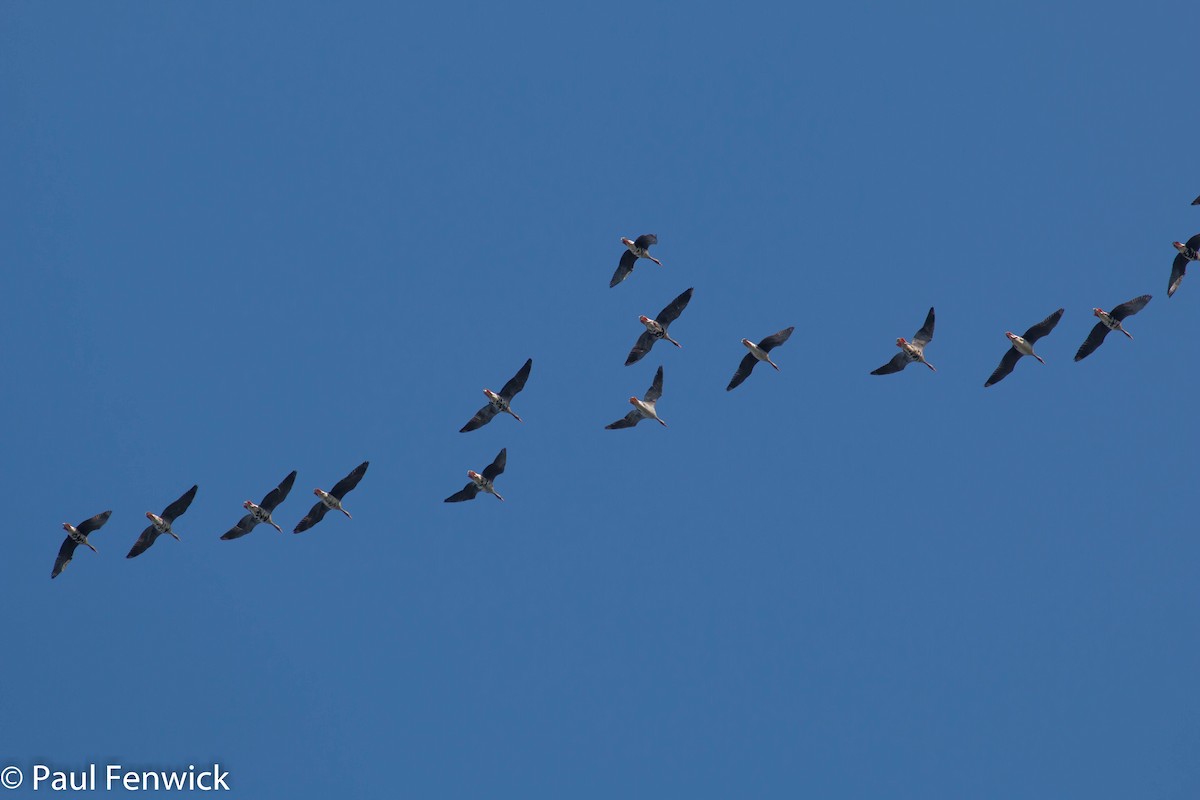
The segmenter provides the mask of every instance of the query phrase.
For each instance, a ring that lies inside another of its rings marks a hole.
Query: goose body
[[[659,366],[651,386],[647,391],[643,398],[630,397],[629,402],[634,408],[623,418],[605,426],[605,429],[612,430],[629,428],[635,426],[644,419],[653,419],[665,427],[666,423],[658,416],[656,405],[662,394],[663,380],[663,367]]]
[[[51,579],[57,577],[71,560],[77,547],[82,544],[94,552],[98,552],[88,539],[89,535],[97,530],[107,522],[112,512],[108,510],[92,517],[75,526],[65,522],[61,525],[67,534],[58,553],[52,570]]]
[[[650,350],[656,342],[665,339],[678,347],[682,346],[668,334],[668,328],[679,316],[689,303],[693,293],[693,289],[689,288],[679,295],[660,311],[656,318],[652,318],[642,315],[638,320],[647,328],[639,337],[627,357],[625,365],[630,365],[642,359]]]
[[[1110,313],[1098,308],[1094,308],[1093,313],[1099,320],[1080,347],[1073,359],[1077,362],[1085,358],[1093,352],[1100,346],[1111,331],[1119,331],[1132,341],[1132,336],[1123,326],[1123,320],[1137,313],[1145,307],[1153,297],[1147,294],[1132,299],[1115,307]]]
[[[731,391],[745,381],[758,363],[767,363],[779,372],[779,367],[769,356],[770,351],[786,342],[794,331],[794,326],[777,332],[763,339],[757,343],[745,338],[740,341],[749,351],[743,358],[725,390]]]
[[[499,500],[505,500],[496,490],[494,484],[495,479],[503,472],[506,466],[506,448],[503,448],[491,464],[483,470],[482,474],[478,473],[473,470],[468,470],[467,474],[470,481],[462,490],[446,498],[443,502],[454,503],[472,500],[481,492],[493,495]]]
[[[296,471],[292,471],[277,487],[273,489],[265,496],[260,504],[256,504],[249,500],[244,501],[243,506],[248,512],[235,526],[221,536],[221,540],[231,540],[243,537],[249,533],[258,525],[262,523],[267,523],[282,533],[282,528],[272,519],[272,513],[286,498],[290,492],[296,477]]]
[[[309,529],[322,520],[327,511],[339,511],[349,519],[353,516],[342,506],[342,498],[357,486],[367,470],[369,463],[365,461],[342,479],[328,492],[317,487],[312,491],[318,498],[318,502],[313,506],[305,517],[298,523],[293,532],[297,534]]]
[[[1167,294],[1170,298],[1178,289],[1186,273],[1187,266],[1190,262],[1200,260],[1200,233],[1188,239],[1186,243],[1176,241],[1172,243],[1178,254],[1173,259]]]
[[[479,429],[491,421],[497,414],[507,413],[519,422],[523,420],[511,408],[511,400],[524,388],[530,374],[533,360],[529,358],[513,377],[504,385],[499,393],[484,387],[483,391],[489,402],[483,407],[461,428],[459,432],[469,432]]]
[[[932,371],[936,371],[935,367],[924,358],[924,349],[932,341],[935,321],[935,312],[932,306],[928,313],[924,324],[914,335],[911,342],[901,337],[896,340],[896,345],[901,349],[889,362],[869,373],[875,375],[893,374],[902,370],[912,363],[923,363]]]
[[[1000,364],[984,384],[985,388],[994,385],[1012,372],[1021,357],[1030,356],[1044,364],[1044,360],[1034,352],[1034,343],[1051,332],[1058,323],[1064,313],[1064,309],[1060,308],[1042,321],[1026,330],[1023,336],[1019,336],[1009,331],[1005,331],[1005,336],[1011,341],[1011,347],[1002,358]]]
[[[180,538],[173,528],[171,524],[189,508],[199,488],[195,485],[165,508],[160,516],[147,511],[145,515],[151,524],[145,528],[128,553],[126,558],[134,558],[146,551],[157,539],[160,535],[167,534],[179,542]]]
[[[622,256],[610,282],[610,289],[626,279],[633,269],[638,258],[644,258],[662,266],[662,262],[649,254],[649,247],[656,244],[658,240],[656,234],[643,234],[632,240],[624,237],[620,239],[626,250]]]

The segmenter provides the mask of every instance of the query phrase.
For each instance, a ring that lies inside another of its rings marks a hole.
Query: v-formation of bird
[[[643,359],[660,339],[679,347],[683,346],[668,334],[669,326],[677,320],[692,299],[693,288],[687,288],[654,317],[639,316],[644,329],[625,360],[627,367]],[[1023,356],[1031,356],[1044,365],[1045,361],[1033,351],[1035,342],[1053,332],[1065,312],[1061,307],[1019,336],[1009,331],[1004,332],[1011,345],[983,386],[990,387],[1009,375]],[[1152,299],[1147,293],[1114,307],[1109,313],[1097,307],[1092,312],[1099,319],[1073,358],[1077,362],[1095,352],[1111,331],[1119,331],[1132,340],[1122,321],[1142,310]],[[248,513],[220,538],[225,541],[243,537],[264,522],[283,532],[271,514],[288,497],[297,473],[292,471],[257,504],[247,499],[243,504]],[[498,392],[484,388],[488,401],[459,431],[476,431],[502,413],[522,421],[510,406],[516,395],[523,390],[533,368],[530,358]],[[146,511],[149,522],[126,556],[133,559],[147,551],[163,533],[180,540],[172,524],[188,510],[199,488],[194,485],[158,515]],[[934,340],[935,310],[931,307],[921,328],[908,340],[899,337],[895,343],[900,350],[886,364],[870,372],[874,375],[894,374],[919,361],[933,371],[937,370],[925,357],[925,348]],[[318,501],[292,532],[303,533],[321,521],[327,512],[334,509],[351,518],[341,501],[360,482],[370,462],[363,462],[329,491],[313,489]],[[725,390],[731,391],[745,381],[758,363],[764,362],[779,370],[769,353],[786,342],[795,328],[788,327],[755,343],[748,338],[740,341],[748,349]],[[72,559],[79,544],[96,551],[88,536],[106,524],[112,512],[107,510],[76,525],[62,523],[67,534],[56,557],[51,577],[57,577]],[[663,391],[663,368],[660,364],[644,398],[629,397],[633,409],[623,418],[605,426],[609,430],[632,428],[645,419],[653,419],[666,427],[656,408]],[[474,499],[481,491],[503,500],[493,481],[505,471],[508,450],[504,447],[482,473],[468,470],[469,484],[444,500],[449,504]],[[649,254],[649,248],[659,242],[655,234],[642,234],[635,239],[621,238],[626,249],[609,284],[611,289],[628,278],[638,259],[648,259],[661,267],[663,262]],[[1200,233],[1183,242],[1172,242],[1177,254],[1173,259],[1167,293],[1169,298],[1178,290],[1190,262],[1200,260]],[[1191,204],[1200,205],[1199,196]]]
[[[691,301],[694,289],[689,287],[663,308],[655,318],[642,315],[638,321],[645,327],[624,361],[627,366],[640,362],[660,339],[682,347],[669,333],[669,326],[676,321]],[[983,386],[990,387],[1009,375],[1023,356],[1031,356],[1041,363],[1046,363],[1034,350],[1034,344],[1057,326],[1064,312],[1061,307],[1042,321],[1027,329],[1022,336],[1005,331],[1010,347]],[[870,372],[873,376],[898,373],[911,363],[922,363],[932,371],[937,369],[925,358],[925,350],[934,337],[935,309],[931,307],[921,328],[908,340],[898,337],[896,344],[900,351],[884,365]],[[1093,312],[1100,320],[1076,353],[1075,360],[1079,361],[1092,353],[1113,329],[1133,338],[1122,326],[1122,320],[1142,310],[1152,297],[1144,295],[1114,307],[1110,313],[1096,307]],[[507,413],[520,420],[510,407],[513,397],[524,388],[533,362],[529,359],[499,393],[483,389],[490,401],[460,431],[475,431],[500,413]],[[755,343],[749,339],[740,340],[749,352],[743,357],[726,389],[733,390],[747,379],[756,365],[763,361],[778,371],[780,367],[771,359],[770,352],[785,343],[795,329],[789,326]],[[642,398],[631,396],[628,402],[634,407],[626,416],[605,426],[609,430],[632,428],[645,419],[653,419],[665,428],[668,424],[659,416],[657,405],[663,394],[663,368],[660,364],[651,385]],[[661,267],[663,262],[649,253],[649,247],[659,244],[657,234],[643,234],[633,239],[622,237],[621,242],[625,247],[609,285],[615,287],[631,275],[638,259],[648,259]],[[502,499],[491,483],[503,470],[506,463],[506,448],[483,473],[468,472],[471,482],[459,492],[447,498],[445,503],[473,499],[481,490]],[[1200,237],[1199,233],[1184,243],[1173,243],[1178,253],[1173,264],[1168,296],[1177,289],[1189,262],[1200,259]],[[1192,204],[1200,204],[1200,196]]]

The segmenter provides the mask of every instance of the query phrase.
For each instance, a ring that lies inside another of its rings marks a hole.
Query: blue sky
[[[1200,791],[1195,495],[1200,277],[1166,300],[1173,241],[1200,232],[1194,32],[1195,4],[873,6],[607,4],[583,10],[534,5],[44,4],[8,4],[0,28],[0,256],[6,275],[0,319],[2,462],[8,501],[0,757],[22,768],[113,763],[159,769],[219,760],[242,797],[1195,797]],[[293,468],[300,477],[276,516],[289,531],[314,498],[364,459],[372,466],[340,515],[297,537],[261,528],[233,543],[217,538]],[[671,332],[682,344],[623,367],[643,313],[652,315],[689,285],[696,295]],[[1006,348],[1004,330],[1022,331],[1062,305],[1062,324],[999,386],[981,388]],[[1145,292],[1154,301],[1086,362],[1070,360],[1094,321],[1089,314]],[[123,559],[146,520],[195,482],[201,488],[178,530],[135,561]],[[927,369],[870,377],[934,305],[939,318]],[[534,370],[516,411],[469,435],[457,429],[530,356]],[[726,394],[742,345],[792,324],[798,329],[768,369]],[[663,427],[605,432],[664,364]],[[112,519],[56,581],[48,577],[67,522],[113,508]],[[506,446],[505,502],[441,503]],[[643,261],[623,285],[607,289],[624,237],[656,232],[663,269]]]

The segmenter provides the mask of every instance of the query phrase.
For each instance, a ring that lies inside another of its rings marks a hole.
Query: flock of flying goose
[[[684,312],[694,291],[689,287],[661,310],[655,319],[642,315],[638,319],[645,328],[626,357],[627,367],[643,359],[657,342],[664,339],[678,348],[682,345],[668,334],[669,326]],[[1011,345],[983,387],[990,387],[1009,375],[1024,355],[1046,363],[1034,350],[1034,344],[1054,330],[1065,312],[1061,307],[1020,335],[1004,332]],[[1110,312],[1094,307],[1093,314],[1099,319],[1073,357],[1077,362],[1093,353],[1113,330],[1132,338],[1122,321],[1142,310],[1152,299],[1147,293],[1115,306]],[[498,392],[484,388],[488,402],[459,430],[464,433],[478,430],[502,413],[522,421],[510,406],[516,395],[524,389],[533,365],[530,358]],[[257,504],[248,499],[242,504],[248,513],[220,539],[233,540],[247,535],[262,522],[282,531],[271,515],[289,494],[298,473],[292,471]],[[364,461],[329,490],[313,489],[318,501],[292,531],[295,535],[314,527],[331,509],[352,517],[342,504],[344,497],[359,484],[370,463]],[[930,308],[923,324],[910,341],[902,337],[895,340],[899,351],[888,362],[869,373],[876,376],[900,372],[914,362],[937,371],[924,354],[934,335],[935,309]],[[199,488],[194,485],[159,514],[145,512],[150,522],[134,543],[126,558],[135,558],[150,548],[162,533],[180,540],[171,525],[188,510]],[[729,391],[742,384],[761,361],[779,370],[769,353],[786,342],[795,328],[788,327],[758,341],[740,340],[747,350],[725,390]],[[663,368],[660,364],[650,387],[642,398],[630,397],[631,412],[604,427],[610,430],[630,428],[649,418],[666,427],[656,408],[663,391]],[[58,577],[81,544],[96,552],[88,537],[108,521],[111,509],[75,525],[62,523],[67,535],[60,548],[50,577]],[[481,492],[503,499],[493,484],[505,468],[508,454],[505,447],[481,473],[468,469],[469,484],[443,501],[450,504],[474,499]],[[662,265],[648,250],[659,241],[655,234],[643,234],[635,239],[621,238],[626,248],[608,286],[614,287],[628,278],[640,258]],[[1191,262],[1200,260],[1200,233],[1183,242],[1172,242],[1177,253],[1173,260],[1167,291],[1168,298],[1177,291]],[[1199,196],[1191,204],[1200,205]]]
[[[231,540],[245,536],[261,523],[267,523],[281,533],[282,529],[271,515],[289,494],[297,474],[293,470],[257,504],[247,499],[242,506],[249,512],[220,539]],[[179,541],[180,537],[173,529],[172,524],[190,508],[199,487],[195,485],[166,507],[160,515],[147,511],[145,515],[151,523],[142,532],[126,556],[130,559],[137,557],[150,548],[161,535],[166,534]],[[298,534],[309,529],[322,520],[328,510],[338,510],[350,519],[350,514],[342,505],[343,497],[356,487],[368,468],[370,462],[363,462],[327,492],[319,488],[312,490],[319,500],[295,527],[293,533]],[[78,546],[83,545],[96,552],[88,537],[107,522],[112,512],[108,510],[89,518],[76,526],[64,522],[62,527],[67,533],[56,558],[50,578],[56,578],[72,559]]]

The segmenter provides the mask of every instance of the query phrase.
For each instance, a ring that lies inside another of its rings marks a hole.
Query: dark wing
[[[492,481],[498,476],[504,472],[506,464],[506,447],[499,452],[499,453],[493,462],[483,470],[482,477],[488,481]]]
[[[1173,261],[1167,294],[1169,298],[1175,293],[1184,278],[1189,260],[1181,253],[1176,255]]]
[[[501,397],[510,400],[523,389],[530,374],[533,359],[529,358],[515,376],[504,385],[499,393]]]
[[[758,361],[752,354],[747,353],[740,363],[731,380],[727,387],[727,392],[740,385],[751,373]]]
[[[1151,294],[1143,295],[1121,304],[1114,308],[1110,313],[1113,318],[1119,321],[1124,319],[1137,313],[1145,307],[1152,298]]]
[[[258,522],[253,515],[247,514],[232,528],[221,537],[222,540],[232,540],[246,535],[254,529]]]
[[[932,340],[934,332],[935,314],[934,309],[932,306],[927,315],[924,325],[913,335],[913,343],[922,347],[927,344]]]
[[[794,326],[780,331],[765,338],[758,343],[759,348],[767,352],[785,343],[794,331]]]
[[[1014,348],[1010,347],[1003,357],[999,365],[984,385],[985,388],[997,383],[1012,372],[1016,364],[1023,355]]]
[[[260,506],[266,511],[271,512],[287,497],[294,483],[297,474],[294,469],[279,485],[265,496]]]
[[[1200,234],[1196,234],[1189,238],[1185,243],[1188,248],[1194,251],[1200,250]]]
[[[149,525],[141,534],[125,558],[133,558],[145,552],[155,541],[160,534],[154,525]]]
[[[895,373],[901,371],[911,362],[906,353],[902,351],[894,356],[891,360],[884,365],[870,372],[871,375],[882,375]]]
[[[364,461],[349,474],[337,483],[329,493],[340,500],[357,486],[367,470],[370,462]]]
[[[184,513],[190,506],[198,490],[198,485],[193,485],[186,493],[166,507],[161,516],[168,524]]]
[[[643,400],[647,403],[655,403],[661,398],[663,387],[663,367],[660,365],[651,386],[644,396]]]
[[[1097,323],[1077,352],[1074,358],[1075,361],[1079,361],[1091,354],[1101,345],[1108,334],[1110,330],[1102,323]]]
[[[656,234],[644,234],[637,237],[634,241],[635,246],[644,250],[653,245],[657,245],[658,241]]]
[[[1200,205],[1200,196],[1199,196],[1194,200],[1192,201],[1191,205]]]
[[[681,313],[687,306],[693,294],[693,288],[689,288],[678,296],[667,306],[661,311],[656,319],[664,328],[668,327],[670,323],[677,319]]]
[[[1064,309],[1060,308],[1042,321],[1026,330],[1022,338],[1031,344],[1050,333],[1056,326],[1064,313]]]
[[[610,282],[610,288],[614,287],[625,279],[630,273],[633,270],[637,257],[633,252],[627,249],[622,256]]]
[[[69,562],[72,560],[77,544],[70,536],[67,536],[62,545],[58,553],[51,575],[52,579],[58,576]]]
[[[640,360],[650,351],[657,339],[647,330],[641,334],[628,355],[625,363],[626,367]]]
[[[611,430],[628,428],[632,427],[645,418],[639,411],[635,409],[628,414],[623,418],[610,424],[605,426],[605,429]]]
[[[498,412],[498,409],[489,402],[476,413],[469,422],[460,429],[460,432],[470,432],[478,429],[492,420]]]
[[[86,520],[77,526],[77,530],[81,535],[85,536],[98,529],[106,523],[112,513],[110,509]]]
[[[445,499],[444,502],[449,503],[460,502],[474,499],[480,490],[473,481],[466,485],[463,489],[456,493]]]
[[[307,530],[323,519],[328,509],[323,502],[318,501],[309,512],[297,525],[293,531],[294,535]]]

